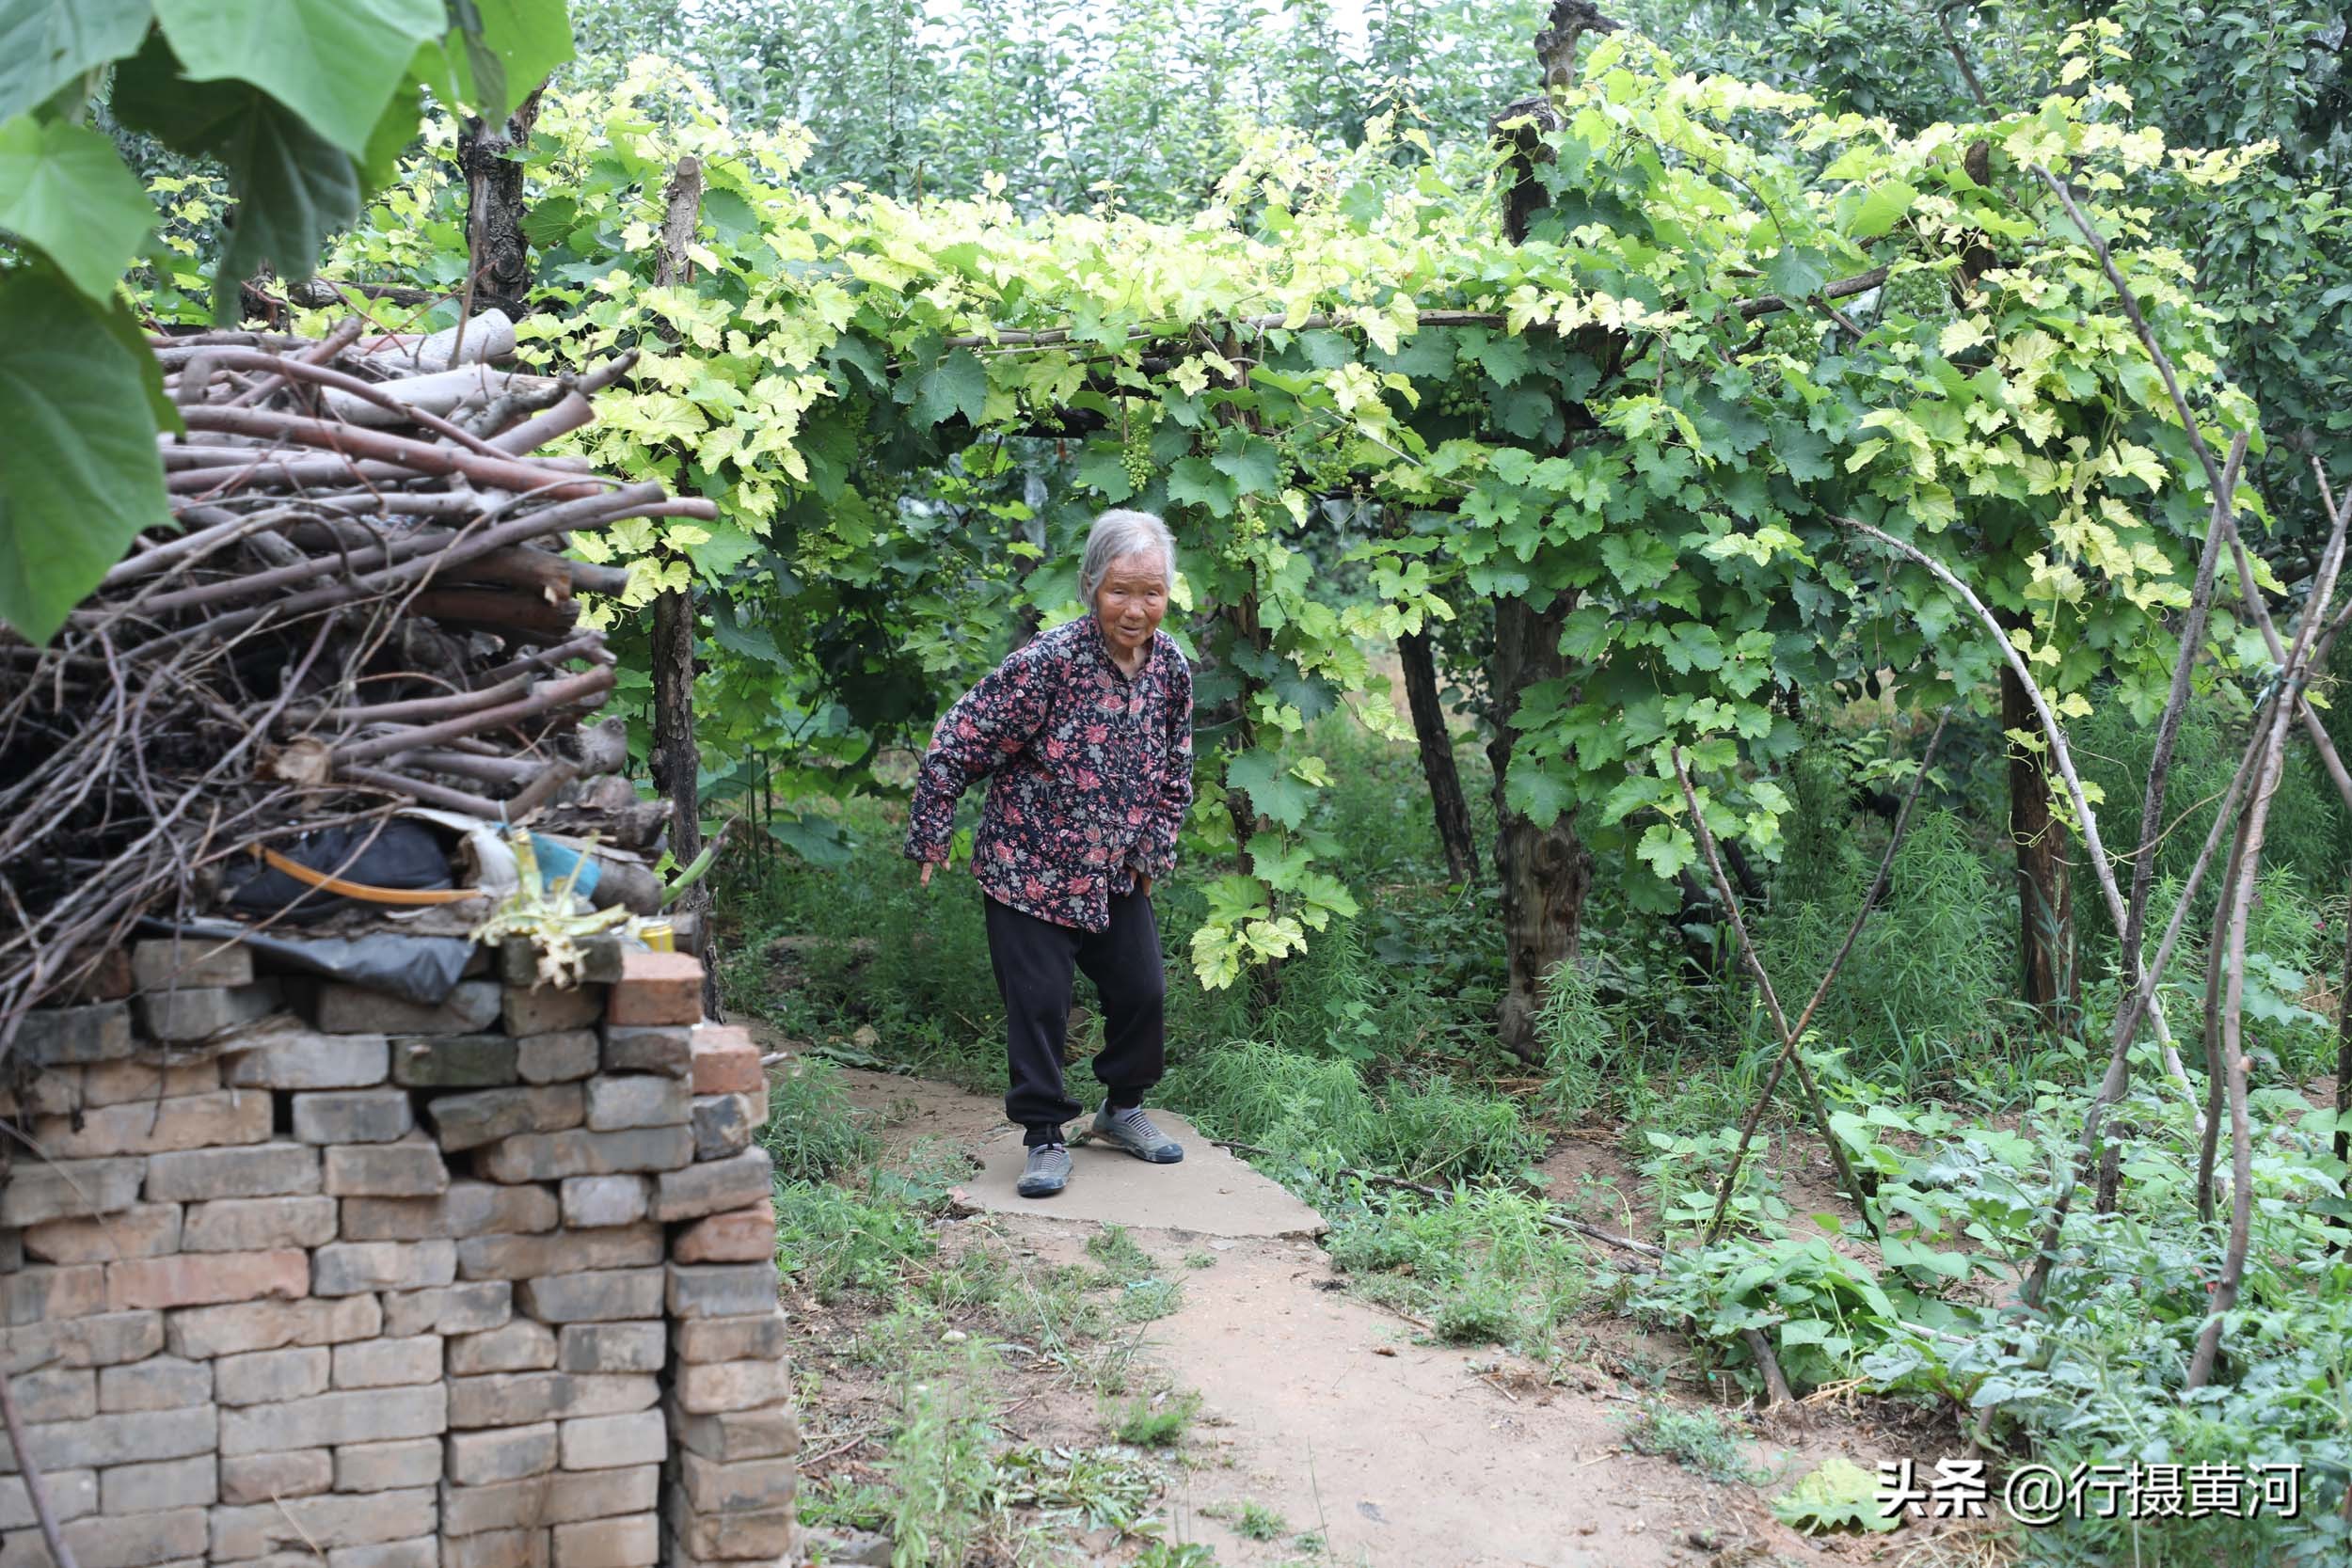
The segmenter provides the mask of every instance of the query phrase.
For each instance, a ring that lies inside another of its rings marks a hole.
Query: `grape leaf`
[[[1302,825],[1314,798],[1314,790],[1288,771],[1278,755],[1261,749],[1237,754],[1228,767],[1227,788],[1243,790],[1248,796],[1252,808],[1293,831]]]

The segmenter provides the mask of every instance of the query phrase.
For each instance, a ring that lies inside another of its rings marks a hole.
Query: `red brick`
[[[703,1024],[694,1029],[692,1039],[692,1091],[695,1096],[756,1092],[763,1086],[764,1075],[759,1064],[759,1051],[745,1029],[739,1025]]]
[[[297,1248],[267,1252],[192,1254],[114,1262],[107,1265],[106,1290],[109,1310],[197,1307],[273,1298],[294,1300],[307,1295],[310,1281],[309,1254]]]
[[[671,1260],[685,1263],[725,1262],[755,1262],[772,1259],[776,1249],[776,1223],[771,1200],[764,1199],[752,1207],[711,1215],[684,1227],[672,1243]]]
[[[606,1022],[617,1026],[691,1025],[702,1018],[703,973],[701,963],[689,954],[632,950],[624,956],[621,981],[611,990]]]

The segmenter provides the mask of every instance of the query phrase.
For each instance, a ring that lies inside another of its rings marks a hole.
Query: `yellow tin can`
[[[668,919],[646,919],[640,925],[639,933],[649,948],[655,951],[665,952],[675,951],[675,928]]]

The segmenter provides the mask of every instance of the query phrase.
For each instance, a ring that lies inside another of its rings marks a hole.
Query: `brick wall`
[[[597,941],[575,990],[538,986],[528,947],[481,953],[439,1006],[257,966],[250,949],[151,942],[113,957],[74,1006],[36,1011],[20,1036],[1,1115],[42,1150],[0,1173],[0,1354],[77,1568],[224,1563],[325,1568],[628,1568],[776,1563],[790,1557],[798,1436],[775,1275],[769,1158],[752,1140],[768,1115],[757,1053],[741,1030],[700,1022],[701,973],[692,959]],[[11,1447],[0,1441],[0,1568],[49,1564]]]

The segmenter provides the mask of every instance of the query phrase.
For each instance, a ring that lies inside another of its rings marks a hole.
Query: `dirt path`
[[[923,1080],[843,1069],[854,1100],[889,1116],[888,1141],[951,1138],[983,1164],[965,1190],[970,1206],[1045,1263],[1085,1262],[1085,1243],[1104,1223],[1123,1223],[1145,1251],[1166,1260],[1209,1253],[1215,1262],[1184,1272],[1182,1307],[1149,1325],[1139,1354],[1202,1402],[1171,1497],[1172,1537],[1209,1544],[1227,1568],[1313,1561],[1383,1568],[1648,1568],[1672,1564],[1854,1563],[1866,1555],[1850,1547],[1833,1557],[1772,1518],[1757,1489],[1711,1482],[1669,1460],[1632,1453],[1624,1439],[1638,1390],[1596,1370],[1580,1386],[1548,1386],[1538,1367],[1491,1348],[1470,1350],[1429,1343],[1413,1323],[1349,1294],[1317,1244],[1262,1224],[1255,1235],[1221,1236],[1216,1210],[1199,1206],[1204,1192],[1256,1216],[1296,1202],[1246,1164],[1196,1145],[1182,1166],[1155,1167],[1079,1148],[1070,1198],[1093,1178],[1088,1203],[1023,1202],[978,1186],[1003,1181],[1010,1133],[995,1101]],[[1094,1414],[1084,1395],[1050,1395],[1024,1421],[1037,1434],[1082,1427]],[[1814,1441],[1802,1452],[1751,1447],[1783,1486],[1840,1445]],[[1277,1539],[1247,1540],[1232,1527],[1246,1500],[1280,1517]],[[1326,1555],[1313,1558],[1296,1543],[1304,1531],[1322,1535]]]

